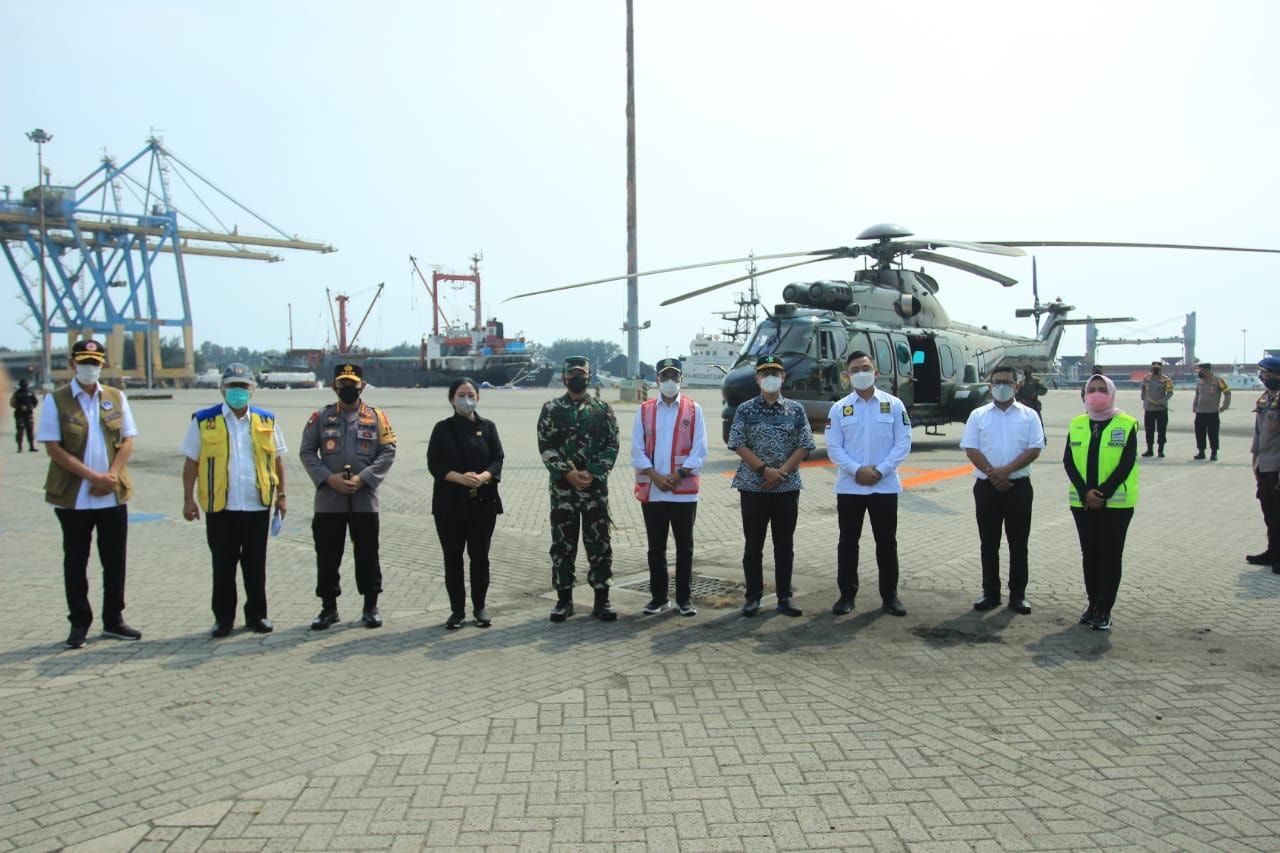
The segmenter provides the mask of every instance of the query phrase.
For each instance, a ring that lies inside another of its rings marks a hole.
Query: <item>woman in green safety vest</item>
[[[1120,582],[1125,538],[1138,498],[1139,468],[1137,458],[1137,420],[1115,407],[1115,385],[1109,378],[1095,373],[1088,381],[1082,393],[1086,412],[1071,420],[1063,461],[1070,482],[1069,501],[1079,536],[1088,606],[1078,621],[1097,630],[1111,630],[1111,612]]]

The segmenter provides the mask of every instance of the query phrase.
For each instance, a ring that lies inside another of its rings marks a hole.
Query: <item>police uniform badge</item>
[[[336,447],[336,440],[332,439],[328,439],[325,443],[324,447],[326,451],[333,451]]]
[[[909,416],[905,408],[902,413],[902,420],[904,426],[910,426]]]

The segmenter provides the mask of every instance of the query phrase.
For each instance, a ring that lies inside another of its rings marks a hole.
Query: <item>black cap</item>
[[[359,364],[347,363],[343,363],[334,366],[334,380],[349,379],[359,381],[363,381],[363,373],[362,368]]]
[[[655,374],[660,375],[663,371],[670,370],[674,370],[682,375],[682,362],[677,358],[668,357],[658,361],[655,370]]]
[[[757,372],[764,369],[772,369],[781,371],[785,370],[783,363],[780,356],[772,354],[758,356],[755,367]]]
[[[78,363],[83,362],[87,363],[92,362],[102,365],[106,363],[106,353],[102,344],[95,340],[89,339],[77,341],[73,346],[71,352],[71,361]]]
[[[1258,367],[1263,370],[1274,373],[1280,372],[1280,356],[1271,355],[1261,359],[1258,363]]]
[[[562,373],[567,373],[573,370],[577,370],[590,371],[591,367],[590,360],[585,356],[569,356],[563,359]]]

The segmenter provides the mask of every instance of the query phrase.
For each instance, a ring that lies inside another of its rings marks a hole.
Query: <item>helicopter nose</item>
[[[734,408],[738,405],[756,396],[760,392],[754,380],[755,369],[749,364],[730,370],[725,376],[722,382],[722,397],[727,405]]]

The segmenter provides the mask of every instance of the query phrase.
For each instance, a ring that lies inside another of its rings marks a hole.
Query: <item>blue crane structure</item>
[[[74,185],[54,185],[42,174],[40,186],[25,190],[21,200],[0,199],[0,249],[18,282],[19,288],[46,341],[55,333],[66,333],[69,343],[96,335],[105,340],[109,359],[104,377],[155,380],[171,385],[187,385],[195,378],[192,318],[184,256],[205,256],[274,262],[281,260],[273,249],[295,249],[328,253],[336,250],[329,244],[299,240],[249,210],[167,149],[154,135],[139,153],[120,164],[107,155],[89,175]],[[197,180],[280,236],[272,237],[241,235],[236,227],[229,229],[196,192]],[[161,364],[159,340],[162,327],[181,327],[185,360],[181,368]],[[174,175],[190,190],[219,228],[211,228],[174,204],[171,192]],[[124,371],[125,334],[132,334],[135,369]],[[43,282],[48,281],[48,315],[40,310]],[[136,208],[126,204],[126,192],[138,203]]]

